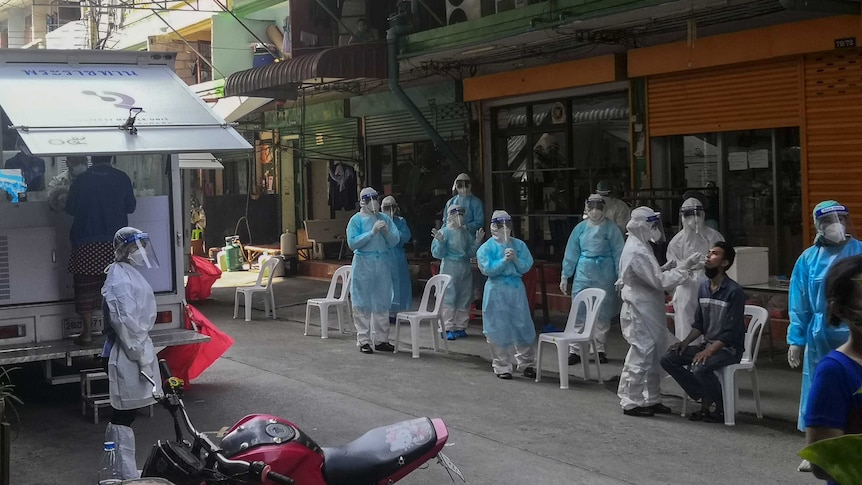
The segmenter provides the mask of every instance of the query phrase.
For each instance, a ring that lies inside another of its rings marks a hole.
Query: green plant
[[[10,372],[19,369],[17,368],[8,368],[0,367],[0,422],[5,421],[5,406],[8,405],[17,416],[17,411],[14,406],[16,404],[23,405],[23,403],[19,397],[14,394],[15,385],[12,382],[10,376]]]

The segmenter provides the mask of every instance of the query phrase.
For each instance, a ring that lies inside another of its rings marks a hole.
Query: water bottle
[[[99,462],[98,485],[119,485],[122,481],[122,480],[117,469],[117,463],[115,446],[114,442],[109,441],[104,443],[104,452]]]

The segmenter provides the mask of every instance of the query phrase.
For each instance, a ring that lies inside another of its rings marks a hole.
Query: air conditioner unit
[[[481,18],[481,0],[446,0],[447,24],[449,25]]]

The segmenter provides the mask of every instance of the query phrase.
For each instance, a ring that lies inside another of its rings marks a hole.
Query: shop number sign
[[[68,337],[79,334],[81,333],[83,326],[82,319],[79,317],[71,317],[63,320],[63,333],[64,337]],[[98,334],[102,332],[103,328],[103,321],[101,315],[93,315],[91,326],[91,330],[93,334]]]
[[[856,38],[854,37],[835,39],[834,45],[836,49],[847,48],[855,48],[857,44],[856,43]]]

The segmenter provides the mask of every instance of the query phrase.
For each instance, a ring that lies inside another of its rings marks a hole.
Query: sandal
[[[709,414],[708,411],[704,412],[705,411],[696,411],[692,413],[691,414],[688,419],[691,421],[703,421],[705,416]]]
[[[723,412],[711,412],[704,414],[703,419],[704,422],[713,423],[724,423],[724,416]]]

